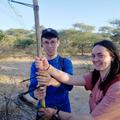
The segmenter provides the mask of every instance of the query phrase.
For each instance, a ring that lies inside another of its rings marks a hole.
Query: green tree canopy
[[[95,29],[95,27],[93,26],[82,23],[76,23],[72,25],[74,26],[73,27],[81,32],[93,32]]]

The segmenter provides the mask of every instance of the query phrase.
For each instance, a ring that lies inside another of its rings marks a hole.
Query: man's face
[[[43,37],[42,40],[42,45],[46,54],[48,55],[46,56],[53,56],[57,54],[57,50],[59,45],[59,41],[58,38],[54,38],[48,39]]]

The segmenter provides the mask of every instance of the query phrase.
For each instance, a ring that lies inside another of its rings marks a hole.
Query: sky
[[[109,21],[117,19],[120,19],[120,0],[38,0],[39,6],[39,15],[40,25],[42,25],[47,28],[47,27],[51,27],[58,30],[67,29],[73,28],[73,24],[78,23],[83,23],[89,25],[95,26],[97,30],[100,27],[104,26],[109,25]],[[33,8],[32,8],[18,4],[11,2],[10,1],[10,5],[8,1],[10,0],[0,0],[0,29],[2,30],[6,30],[12,28],[13,28],[34,29],[34,15]],[[23,2],[31,4],[33,4],[33,0],[14,0],[16,1]]]

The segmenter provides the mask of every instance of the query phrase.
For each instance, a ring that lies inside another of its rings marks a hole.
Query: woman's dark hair
[[[109,40],[102,40],[100,41],[95,43],[93,46],[94,48],[97,44],[98,45],[105,47],[109,52],[113,59],[112,63],[111,61],[111,66],[110,71],[106,77],[104,81],[103,79],[103,83],[102,81],[99,86],[100,88],[100,90],[104,90],[107,85],[119,74],[120,74],[120,57],[119,52],[117,48],[114,44],[114,43]],[[92,73],[92,82],[93,86],[95,85],[98,80],[100,76],[100,72],[98,70],[94,69]]]

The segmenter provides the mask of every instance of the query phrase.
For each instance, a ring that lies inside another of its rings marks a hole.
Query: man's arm
[[[34,61],[31,65],[30,74],[30,81],[29,90],[33,90],[30,92],[29,91],[30,96],[36,99],[34,95],[34,90],[36,89],[38,82],[36,76],[37,78],[36,70],[37,72]]]

